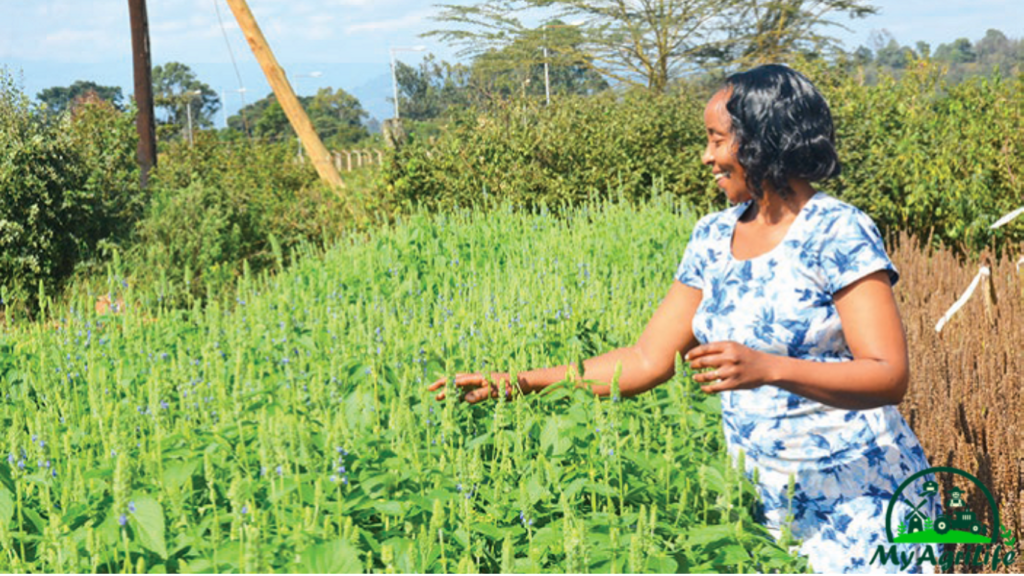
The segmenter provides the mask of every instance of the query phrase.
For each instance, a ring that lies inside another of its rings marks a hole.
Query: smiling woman
[[[811,182],[836,176],[841,168],[834,147],[834,130],[827,102],[804,76],[784,66],[769,65],[731,76],[704,111],[708,144],[702,158],[733,207],[704,217],[696,224],[671,288],[637,342],[583,362],[588,380],[610,383],[621,364],[620,390],[628,397],[655,387],[672,377],[676,353],[685,354],[693,369],[711,369],[693,377],[707,394],[720,394],[729,453],[744,458],[748,473],[756,479],[764,505],[764,524],[777,532],[793,514],[792,530],[814,569],[827,572],[856,572],[868,569],[868,559],[878,535],[875,518],[902,479],[929,466],[918,440],[895,407],[905,395],[909,375],[906,339],[891,288],[900,277],[888,257],[875,224],[862,211],[813,188]],[[502,394],[535,392],[563,379],[570,366],[520,372],[514,385],[507,374],[459,374],[452,384],[466,391],[465,401],[476,402]],[[611,393],[611,385],[599,384],[592,387],[600,396]],[[436,392],[447,383],[441,379],[429,387]]]

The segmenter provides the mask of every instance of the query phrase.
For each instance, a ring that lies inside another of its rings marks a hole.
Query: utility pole
[[[245,0],[226,0],[230,7],[252,50],[290,123],[295,130],[322,180],[335,187],[340,192],[345,186],[332,161],[329,153],[316,133],[309,119],[297,98],[284,72],[276,60],[252,13]],[[346,202],[349,211],[353,212],[355,207]]]
[[[148,26],[148,20],[145,0],[128,0],[132,39],[134,78],[134,96],[138,110],[136,121],[138,137],[137,158],[140,169],[140,187],[147,187],[149,170],[157,165],[155,128]]]

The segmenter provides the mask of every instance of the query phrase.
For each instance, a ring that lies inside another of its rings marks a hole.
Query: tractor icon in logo
[[[950,495],[946,503],[946,513],[937,517],[934,522],[935,531],[939,534],[945,534],[951,530],[960,530],[977,535],[985,535],[985,526],[977,521],[973,512],[966,508],[966,504],[962,499],[962,490],[955,487],[950,490]]]

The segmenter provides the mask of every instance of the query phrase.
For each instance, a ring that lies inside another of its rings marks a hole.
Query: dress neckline
[[[734,256],[732,247],[736,229],[739,220],[752,203],[752,199],[739,205],[732,210],[729,232],[725,237],[726,247],[725,251],[729,261],[739,263],[754,262],[771,256],[781,249],[793,237],[801,223],[807,218],[808,206],[825,194],[817,190],[814,195],[804,204],[787,230],[785,235],[778,243],[765,253],[750,258],[740,259]]]

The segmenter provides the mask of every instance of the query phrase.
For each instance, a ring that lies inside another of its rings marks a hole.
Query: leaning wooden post
[[[226,0],[238,22],[276,97],[322,180],[335,187],[344,200],[341,191],[345,185],[330,159],[330,155],[315,131],[308,117],[301,106],[284,72],[280,67],[247,4],[246,0]],[[349,211],[354,213],[354,207],[346,201]]]
[[[346,156],[346,163],[347,169],[346,167],[347,172],[351,172],[353,167],[352,162],[352,154],[350,150],[345,150],[344,152]]]
[[[383,155],[382,151],[378,149],[378,150],[375,151],[377,156],[377,163],[379,167],[383,164]]]

